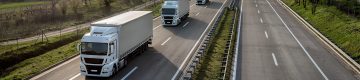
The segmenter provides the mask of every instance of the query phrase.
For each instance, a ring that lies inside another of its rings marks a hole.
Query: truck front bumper
[[[196,5],[197,4],[205,4],[205,1],[197,1]]]
[[[112,75],[112,71],[110,69],[112,68],[108,68],[106,65],[102,66],[101,66],[85,65],[81,63],[80,68],[80,73],[83,75],[87,76],[100,77],[110,77]],[[107,70],[104,69],[107,68]]]

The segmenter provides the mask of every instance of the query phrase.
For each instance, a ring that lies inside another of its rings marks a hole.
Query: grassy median
[[[303,5],[298,6],[300,5],[295,4],[294,0],[283,0],[285,3],[301,16],[330,40],[333,42],[350,56],[357,62],[359,63],[360,61],[360,21],[357,17],[350,16],[336,8],[335,6],[328,6],[321,4],[318,5],[315,15],[311,13],[311,9],[312,5],[309,3],[306,8],[307,8],[306,11]]]
[[[209,47],[206,48],[205,55],[201,58],[200,62],[196,68],[195,73],[194,73],[192,78],[195,80],[216,80],[221,79],[221,75],[220,74],[221,70],[221,66],[222,56],[223,56],[226,45],[226,41],[230,39],[228,36],[229,32],[230,33],[229,29],[230,30],[232,22],[232,18],[234,17],[235,11],[226,8],[223,16],[222,16],[220,21],[218,27],[216,27],[215,33],[213,37],[210,42],[211,43]],[[232,54],[231,52],[230,55]]]

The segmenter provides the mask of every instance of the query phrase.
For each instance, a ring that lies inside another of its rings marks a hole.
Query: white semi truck
[[[189,1],[187,0],[165,0],[163,5],[162,6],[161,14],[162,20],[163,27],[164,26],[174,26],[178,25],[181,21],[185,20],[189,15]]]
[[[104,77],[108,77],[112,75],[127,64],[127,59],[131,56],[144,52],[148,46],[151,42],[153,35],[152,25],[153,25],[152,15],[151,11],[131,11],[106,19],[92,23],[91,26],[90,32],[86,34],[82,37],[81,42],[78,47],[79,47],[80,56],[81,60],[80,65],[80,71],[82,75],[89,76]]]
[[[208,2],[210,1],[208,0],[196,0],[196,4],[198,5],[202,4],[203,5],[207,3]]]

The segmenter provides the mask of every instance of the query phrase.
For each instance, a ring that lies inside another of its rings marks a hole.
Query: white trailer
[[[185,20],[189,15],[189,1],[187,0],[165,0],[163,5],[162,6],[161,14],[162,18],[162,24],[165,26],[174,26],[178,25],[181,21]]]
[[[104,77],[108,77],[116,73],[119,69],[123,67],[127,64],[127,60],[130,56],[144,52],[148,46],[151,42],[153,34],[152,26],[153,24],[152,15],[151,11],[131,11],[106,19],[92,23],[90,33],[85,34],[82,38],[79,47],[80,56],[81,60],[80,65],[80,71],[82,75],[89,76]]]
[[[203,5],[207,3],[208,2],[210,1],[208,0],[196,0],[196,4],[198,5],[202,4]]]

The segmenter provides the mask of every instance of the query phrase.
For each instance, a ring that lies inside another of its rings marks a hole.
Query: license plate
[[[97,72],[97,70],[89,70],[92,72]]]

